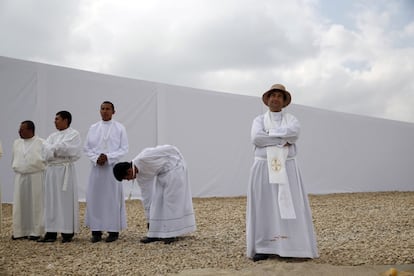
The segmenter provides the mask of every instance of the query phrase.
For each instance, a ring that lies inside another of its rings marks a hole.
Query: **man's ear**
[[[132,168],[128,168],[126,172],[126,176],[132,173]]]

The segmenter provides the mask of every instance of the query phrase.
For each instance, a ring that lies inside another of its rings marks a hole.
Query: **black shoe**
[[[52,238],[44,237],[45,238],[38,239],[37,242],[45,243],[49,243],[57,241],[56,240],[56,238]]]
[[[105,240],[105,242],[113,242],[117,240],[118,239],[118,235],[109,235]]]
[[[17,240],[28,239],[28,236],[16,237],[15,237],[12,235],[11,239],[13,240]]]
[[[268,259],[270,255],[268,254],[264,254],[258,253],[253,256],[253,260],[254,262]]]
[[[94,235],[93,237],[92,235],[91,242],[94,243],[98,242],[102,240],[102,236],[98,235],[100,236],[97,235]]]
[[[71,242],[74,236],[74,233],[61,233],[62,241],[62,243],[67,243]]]
[[[29,236],[28,239],[34,241],[36,241],[40,239],[40,236]]]
[[[41,243],[50,242],[55,242],[57,238],[57,233],[55,232],[46,232],[46,233],[43,238],[37,240],[37,242],[43,242]]]
[[[179,240],[175,237],[170,237],[172,238],[164,238],[163,240],[165,245],[166,244],[170,244]]]
[[[139,240],[141,241],[139,242],[144,243],[150,243],[155,242],[163,240],[159,238],[147,237],[145,237]]]
[[[72,238],[62,238],[62,242],[61,240],[62,243],[67,243],[72,242]]]

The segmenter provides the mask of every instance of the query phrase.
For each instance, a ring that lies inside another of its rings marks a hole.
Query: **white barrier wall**
[[[31,62],[0,57],[1,98],[0,103],[0,139],[3,145],[4,155],[0,162],[0,181],[3,193],[3,202],[13,202],[13,172],[11,168],[11,148],[21,121],[29,119],[35,122],[37,135],[45,138],[55,130],[53,121],[57,111],[66,110],[71,111],[73,118],[72,127],[79,130],[84,140],[90,125],[100,119],[99,108],[104,99],[115,103],[116,113],[114,118],[126,126],[129,139],[130,150],[124,160],[130,160],[144,148],[161,144],[173,144],[180,148],[188,164],[193,197],[232,196],[245,195],[250,167],[253,160],[253,148],[250,141],[250,129],[253,118],[266,110],[259,97],[244,96],[123,78]],[[298,117],[302,125],[298,159],[308,192],[318,194],[344,192],[388,191],[413,191],[414,165],[414,124],[346,114],[292,104],[288,109]],[[83,156],[77,163],[80,201],[84,199],[90,164]],[[126,193],[138,197],[139,193],[136,184],[124,182]]]

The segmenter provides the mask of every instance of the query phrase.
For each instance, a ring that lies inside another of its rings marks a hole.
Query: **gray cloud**
[[[410,1],[353,1],[343,6],[340,17],[326,1],[229,0],[225,1],[212,0],[150,1],[112,1],[108,0],[68,1],[10,1],[0,1],[0,55],[38,61],[122,76],[226,92],[258,96],[275,82],[284,83],[294,94],[294,102],[315,107],[399,120],[414,122],[414,112],[411,107],[414,103],[414,86],[412,61],[414,57],[414,10]]]
[[[78,13],[78,1],[26,1],[19,0],[15,1],[2,1],[0,12],[0,39],[2,42],[0,45],[0,54],[13,57],[18,57],[28,59],[43,59],[47,61],[58,62],[62,62],[67,49],[67,45],[70,28]]]

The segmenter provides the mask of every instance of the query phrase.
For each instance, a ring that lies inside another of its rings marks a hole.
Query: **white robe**
[[[252,258],[256,253],[271,254],[275,254],[283,257],[318,258],[318,252],[316,238],[313,226],[312,216],[307,195],[295,160],[296,152],[296,146],[294,143],[298,137],[300,128],[300,124],[294,116],[283,112],[284,116],[288,116],[288,126],[277,130],[273,131],[271,136],[265,131],[264,122],[264,115],[260,115],[254,119],[251,132],[252,141],[255,146],[255,160],[251,169],[247,195],[246,222],[246,231],[247,257]],[[270,184],[266,155],[266,146],[279,146],[284,145],[288,140],[291,145],[289,147],[288,159],[286,162],[286,166],[293,203],[296,214],[296,219],[282,219],[280,214],[278,201],[279,185]],[[278,136],[274,135],[278,132]]]
[[[116,180],[113,174],[113,167],[128,151],[128,142],[127,135],[124,125],[114,120],[107,122],[101,121],[92,125],[89,130],[84,147],[84,151],[86,155],[91,162],[91,171],[86,196],[86,201],[87,205],[85,219],[85,224],[93,231],[101,231],[118,232],[127,227],[125,205],[123,187],[122,183]],[[97,165],[96,161],[101,153],[107,154],[108,162],[103,166]]]
[[[176,147],[168,145],[164,145],[145,149],[132,161],[139,171],[137,178],[138,183],[141,189],[145,214],[149,223],[148,237],[167,238],[180,236],[192,232],[196,230],[195,217],[192,202],[192,196],[188,179],[187,167],[181,154]]]
[[[44,140],[36,136],[29,139],[19,139],[15,140],[13,146],[12,167],[15,172],[14,187],[14,196],[12,217],[13,219],[13,236],[16,238],[27,236],[40,236],[44,234],[44,191],[43,184],[44,178],[45,162],[42,156],[42,147]]]
[[[49,136],[44,144],[43,151],[43,155],[47,162],[45,178],[45,232],[75,233],[79,232],[79,208],[77,186],[77,177],[74,162],[80,158],[82,148],[80,135],[78,131],[72,128],[67,129],[53,133]]]

